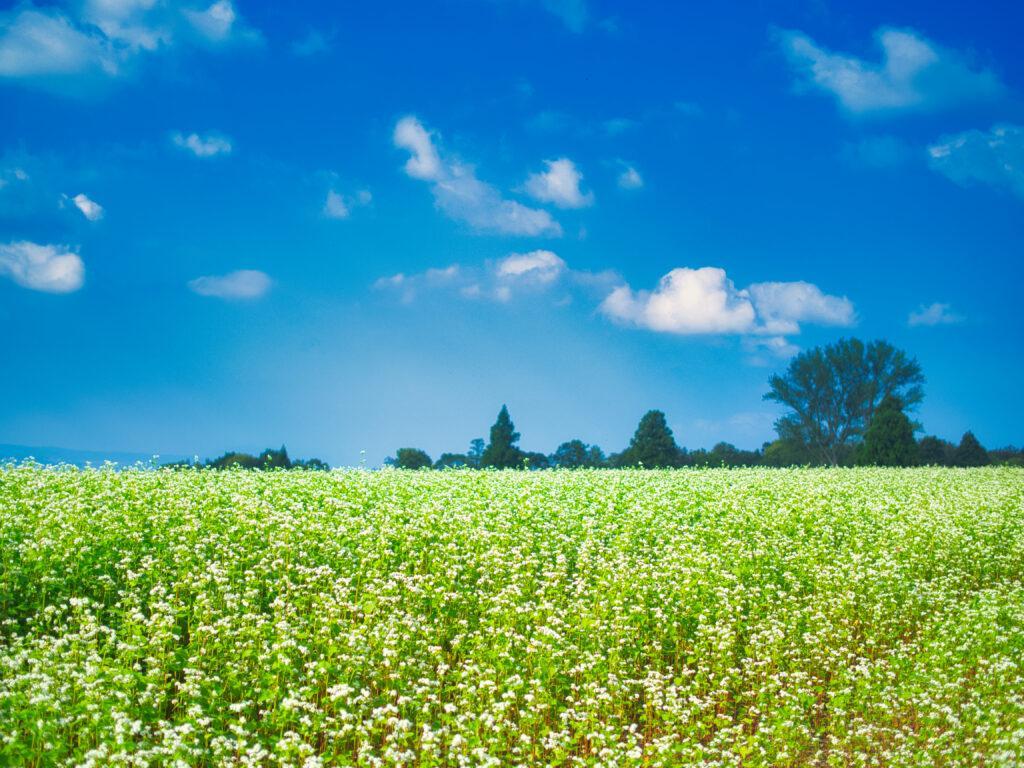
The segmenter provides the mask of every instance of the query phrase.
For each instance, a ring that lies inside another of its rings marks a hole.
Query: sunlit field
[[[0,765],[496,766],[655,765],[992,766],[1024,762],[1024,470],[1007,469],[472,472],[334,472],[90,471],[10,468],[0,474]]]

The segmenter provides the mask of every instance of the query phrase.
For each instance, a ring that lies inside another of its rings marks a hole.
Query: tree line
[[[722,441],[709,450],[689,450],[678,445],[662,411],[652,410],[643,415],[627,448],[606,456],[600,447],[577,439],[565,441],[549,454],[522,450],[518,444],[520,438],[506,406],[502,406],[486,443],[482,438],[473,439],[466,453],[443,453],[435,462],[422,448],[402,447],[385,463],[405,470],[449,467],[518,469],[625,467],[664,468],[694,466],[914,466],[918,465],[971,466],[999,463],[1024,466],[1024,450],[1011,447],[988,452],[969,430],[956,445],[935,436],[915,437],[922,427],[908,415],[924,400],[924,377],[918,362],[882,339],[866,343],[856,339],[841,339],[833,344],[808,350],[794,357],[784,374],[772,375],[764,399],[785,406],[789,411],[774,423],[778,438],[755,450],[744,450]]]
[[[280,449],[266,449],[258,455],[235,451],[229,451],[218,457],[201,462],[197,460],[185,460],[164,465],[170,467],[187,467],[216,469],[220,470],[234,468],[257,470],[292,469],[306,469],[326,471],[330,469],[330,465],[318,458],[300,459],[291,459],[286,448],[283,444]]]

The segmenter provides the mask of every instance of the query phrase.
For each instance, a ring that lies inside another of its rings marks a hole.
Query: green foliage
[[[885,341],[878,340],[865,344],[857,339],[842,339],[833,344],[804,351],[793,359],[784,375],[773,375],[769,380],[770,391],[763,398],[786,406],[793,411],[775,422],[779,437],[806,446],[819,462],[836,465],[842,463],[845,452],[862,438],[878,405],[888,396],[896,396],[907,410],[916,407],[923,398],[924,377],[917,362]]]
[[[469,465],[478,468],[481,466],[483,456],[486,446],[485,441],[481,438],[474,438],[470,443],[470,447],[467,456]]]
[[[291,460],[288,455],[286,447],[282,446],[279,450],[267,448],[257,456],[240,452],[228,452],[217,458],[207,460],[204,465],[208,468],[215,469],[229,469],[234,468],[264,470],[299,468],[325,471],[331,469],[328,464],[317,458],[313,458],[302,460]],[[190,466],[189,461],[176,466]]]
[[[915,466],[920,460],[917,442],[914,437],[914,426],[903,410],[902,404],[896,396],[888,395],[880,404],[874,413],[858,452],[857,463],[863,465],[890,466]]]
[[[606,466],[607,462],[603,453],[599,447],[595,445],[589,446],[579,439],[574,439],[561,444],[550,457],[550,464],[555,467],[568,469],[577,468],[594,468]]]
[[[955,461],[954,455],[956,447],[952,444],[935,436],[925,436],[919,441],[918,450],[919,460],[922,465],[931,466],[953,466]]]
[[[522,468],[530,470],[541,470],[551,468],[551,463],[548,456],[541,452],[522,452],[523,461]]]
[[[510,417],[507,407],[503,405],[494,424],[490,430],[490,441],[482,454],[480,462],[482,466],[496,468],[522,468],[525,455],[516,445],[520,436],[515,430],[514,425]]]
[[[674,439],[672,431],[668,426],[664,413],[658,410],[650,410],[642,417],[628,448],[616,457],[617,466],[640,466],[651,469],[658,468],[677,467],[683,465],[683,454]]]
[[[1024,764],[1024,602],[1023,469],[986,467],[966,470],[922,469],[480,472],[339,472],[91,471],[14,468],[0,474],[0,766],[202,766],[439,768],[443,766],[551,766],[639,768],[813,766],[1016,766]]]
[[[434,469],[455,468],[476,468],[472,458],[464,454],[444,452],[434,464]]]
[[[966,467],[974,467],[987,465],[990,461],[987,453],[980,443],[970,430],[962,436],[961,441],[954,454],[954,461],[957,466]]]
[[[792,438],[779,438],[765,445],[762,452],[764,464],[771,467],[793,467],[813,465],[816,463],[816,456],[810,449],[799,440]]]
[[[431,468],[433,464],[432,460],[426,452],[417,448],[401,448],[397,450],[395,459],[390,462],[397,468],[413,470]]]

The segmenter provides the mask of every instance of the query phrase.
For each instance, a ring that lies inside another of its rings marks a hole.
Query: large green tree
[[[989,464],[990,460],[987,452],[970,430],[963,435],[960,443],[957,447],[954,453],[954,463],[958,466],[966,467],[981,466]]]
[[[924,465],[937,466],[948,466],[953,463],[956,446],[936,436],[925,436],[919,442],[918,450],[920,463]]]
[[[396,468],[413,470],[420,469],[428,469],[432,467],[433,463],[430,456],[424,451],[417,448],[407,447],[397,449],[395,459],[391,462]]]
[[[650,410],[642,417],[628,448],[616,457],[616,465],[621,466],[642,466],[646,468],[679,467],[683,462],[683,452],[676,443],[672,431],[668,426],[664,413],[658,410]]]
[[[816,459],[827,464],[837,464],[863,436],[879,404],[888,396],[896,396],[906,409],[911,409],[923,400],[923,375],[917,361],[885,341],[877,340],[866,344],[857,339],[842,339],[832,344],[805,351],[795,357],[784,374],[769,378],[770,391],[763,398],[788,407],[792,411],[776,421],[776,429],[781,439],[794,440],[807,447]]]
[[[507,407],[503,405],[494,424],[490,430],[490,440],[480,459],[481,466],[499,468],[520,468],[523,462],[524,454],[516,445],[520,436],[515,430],[514,425],[510,417]]]
[[[904,412],[902,404],[897,397],[890,395],[881,402],[872,417],[857,455],[858,464],[884,466],[912,466],[919,463],[919,452],[918,445],[914,437],[914,425]]]

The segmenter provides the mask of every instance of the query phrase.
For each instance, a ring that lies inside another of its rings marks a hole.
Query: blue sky
[[[798,350],[850,335],[887,339],[919,358],[929,382],[919,416],[927,432],[954,439],[971,428],[988,447],[1024,441],[1021,286],[1024,275],[1024,59],[1018,49],[1024,11],[1018,3],[924,3],[620,4],[590,0],[441,0],[435,3],[257,3],[250,0],[86,0],[2,5],[0,31],[0,442],[204,456],[286,443],[295,455],[320,455],[335,464],[376,463],[403,444],[460,452],[507,403],[527,449],[549,451],[571,437],[619,451],[645,409],[662,408],[682,445],[708,447],[721,439],[752,448],[771,438],[776,409],[760,400],[768,378]]]

